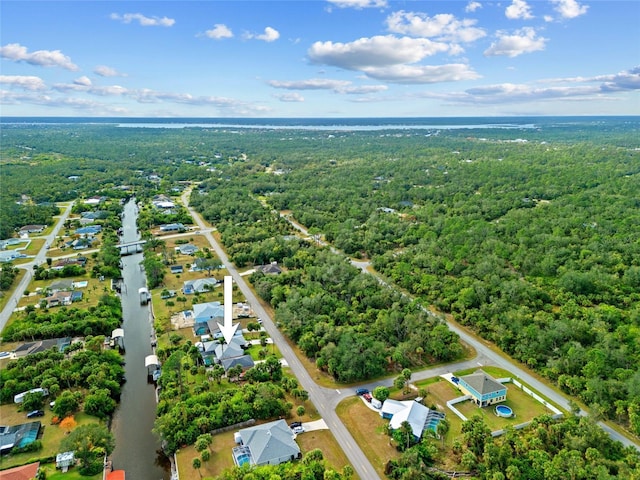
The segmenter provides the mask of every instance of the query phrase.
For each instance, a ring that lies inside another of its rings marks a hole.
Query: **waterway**
[[[116,440],[116,447],[111,457],[113,468],[125,470],[127,479],[142,480],[169,480],[171,476],[169,463],[162,453],[158,437],[152,432],[156,411],[155,385],[147,382],[147,372],[144,362],[145,357],[153,353],[151,345],[152,323],[148,306],[140,306],[138,289],[146,286],[146,278],[140,266],[142,253],[122,257],[122,273],[124,286],[122,290],[123,325],[125,348],[125,372],[126,382],[123,387],[120,404],[113,418],[112,430]],[[122,243],[140,240],[136,225],[137,212],[135,201],[131,200],[124,207]]]

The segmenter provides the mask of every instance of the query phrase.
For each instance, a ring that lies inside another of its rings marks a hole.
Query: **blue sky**
[[[296,117],[397,117],[539,115],[640,115],[640,2],[611,0],[401,1],[382,0],[250,1],[4,1],[0,3],[0,112],[2,116]]]

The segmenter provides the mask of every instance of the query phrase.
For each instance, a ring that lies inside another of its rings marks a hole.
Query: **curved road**
[[[45,238],[45,243],[43,246],[33,259],[33,260],[25,264],[17,265],[17,267],[26,271],[25,274],[6,303],[4,308],[0,314],[0,332],[2,332],[15,308],[31,281],[33,276],[33,266],[42,264],[46,261],[47,245],[53,245],[57,235],[69,216],[74,203],[73,201],[65,209],[61,215],[56,218],[57,222],[51,233],[44,237],[40,236],[33,238]]]
[[[277,328],[261,304],[230,261],[222,248],[207,229],[204,234],[242,292],[253,307],[257,315],[263,319],[263,325],[278,347],[303,388],[309,392],[309,397],[345,452],[354,469],[361,478],[369,480],[380,478],[373,466],[364,454],[337,415],[335,409],[340,401],[355,394],[355,386],[337,390],[318,386],[308,373],[287,341]],[[421,380],[463,369],[477,367],[483,365],[494,365],[510,371],[518,378],[562,408],[570,411],[569,400],[515,364],[504,358],[480,340],[450,322],[446,322],[450,330],[458,334],[461,339],[476,350],[477,356],[470,360],[424,370],[412,372],[412,380]],[[189,204],[190,189],[182,194],[183,203],[188,209],[194,220],[203,231],[208,228],[199,214]],[[640,447],[602,422],[598,424],[615,440],[622,442],[626,446],[632,446],[640,450]],[[359,386],[371,389],[379,385],[391,386],[394,382],[391,378]],[[371,273],[367,270],[368,262],[353,262],[362,272]],[[307,231],[303,227],[287,218],[295,228],[308,235]],[[423,309],[430,315],[436,315],[427,309]],[[379,276],[375,276],[383,283]]]

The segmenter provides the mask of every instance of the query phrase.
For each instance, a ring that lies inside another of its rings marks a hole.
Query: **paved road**
[[[313,402],[320,415],[327,425],[346,454],[352,466],[361,479],[372,480],[380,478],[378,474],[339,418],[335,411],[335,407],[345,395],[354,395],[353,391],[348,393],[318,386],[308,373],[289,344],[274,324],[267,312],[262,308],[261,304],[230,261],[221,247],[210,233],[206,231],[205,235],[211,244],[216,254],[224,264],[245,297],[251,304],[257,316],[263,319],[263,326],[274,341],[302,387],[309,392],[309,397]],[[190,207],[187,207],[197,224],[204,230],[205,225],[199,214]],[[188,205],[188,192],[185,192],[182,197],[184,205]]]
[[[47,245],[53,245],[56,237],[69,216],[74,203],[71,203],[57,219],[57,223],[50,234],[44,237],[40,236],[33,238],[43,238],[46,240],[44,245],[31,262],[17,265],[17,267],[26,271],[26,272],[6,304],[4,309],[0,313],[0,332],[3,330],[17,304],[32,280],[33,274],[33,269],[34,265],[40,265],[46,261]]]

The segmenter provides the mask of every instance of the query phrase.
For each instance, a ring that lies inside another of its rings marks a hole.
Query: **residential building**
[[[460,377],[458,384],[461,391],[466,394],[471,395],[474,401],[478,406],[483,407],[505,401],[507,396],[507,388],[502,384],[480,369],[472,374]]]
[[[16,467],[14,467],[4,470],[0,471],[0,480],[26,480],[36,478],[40,466],[40,462],[36,462]],[[0,442],[0,451],[4,451],[2,445]]]
[[[32,422],[10,426],[0,426],[0,453],[6,453],[15,447],[25,447],[36,440],[41,428],[41,421],[34,421]],[[0,479],[19,478],[17,477],[1,476],[6,470],[0,471],[0,478]],[[34,478],[32,477],[23,477],[26,478]]]
[[[66,306],[71,305],[72,301],[72,291],[56,291],[47,297],[45,299],[47,303],[47,307],[49,308],[57,306]]]
[[[258,466],[263,465],[275,465],[293,460],[301,457],[301,452],[295,440],[294,435],[284,419],[240,430],[237,435],[242,445],[233,449],[233,456],[237,466],[247,463]]]
[[[265,274],[271,274],[275,275],[280,274],[282,273],[282,269],[278,266],[277,262],[271,262],[270,264],[258,266],[255,269]]]
[[[164,224],[160,226],[160,232],[181,232],[186,230],[186,227],[181,223],[173,223],[169,224]]]
[[[390,428],[394,430],[401,429],[403,422],[408,422],[411,427],[412,433],[417,441],[421,438],[425,429],[429,429],[435,432],[437,425],[445,416],[443,413],[428,408],[416,401],[398,401],[391,399],[387,399],[383,404],[380,410],[381,416],[390,420]]]
[[[186,255],[193,255],[200,250],[197,246],[190,244],[185,244],[176,247],[176,251],[177,249],[181,254]]]
[[[184,294],[205,293],[214,289],[218,282],[215,278],[205,278],[203,279],[190,280],[184,282],[182,290]]]
[[[194,323],[194,334],[198,336],[209,333],[208,321],[212,320],[218,322],[223,323],[224,319],[224,310],[223,305],[219,302],[210,302],[206,303],[198,304],[193,305],[192,316]],[[183,293],[187,293],[184,288],[183,289]]]
[[[26,225],[20,228],[19,233],[19,234],[23,234],[40,233],[46,228],[46,225],[37,225],[33,224],[35,225]]]

